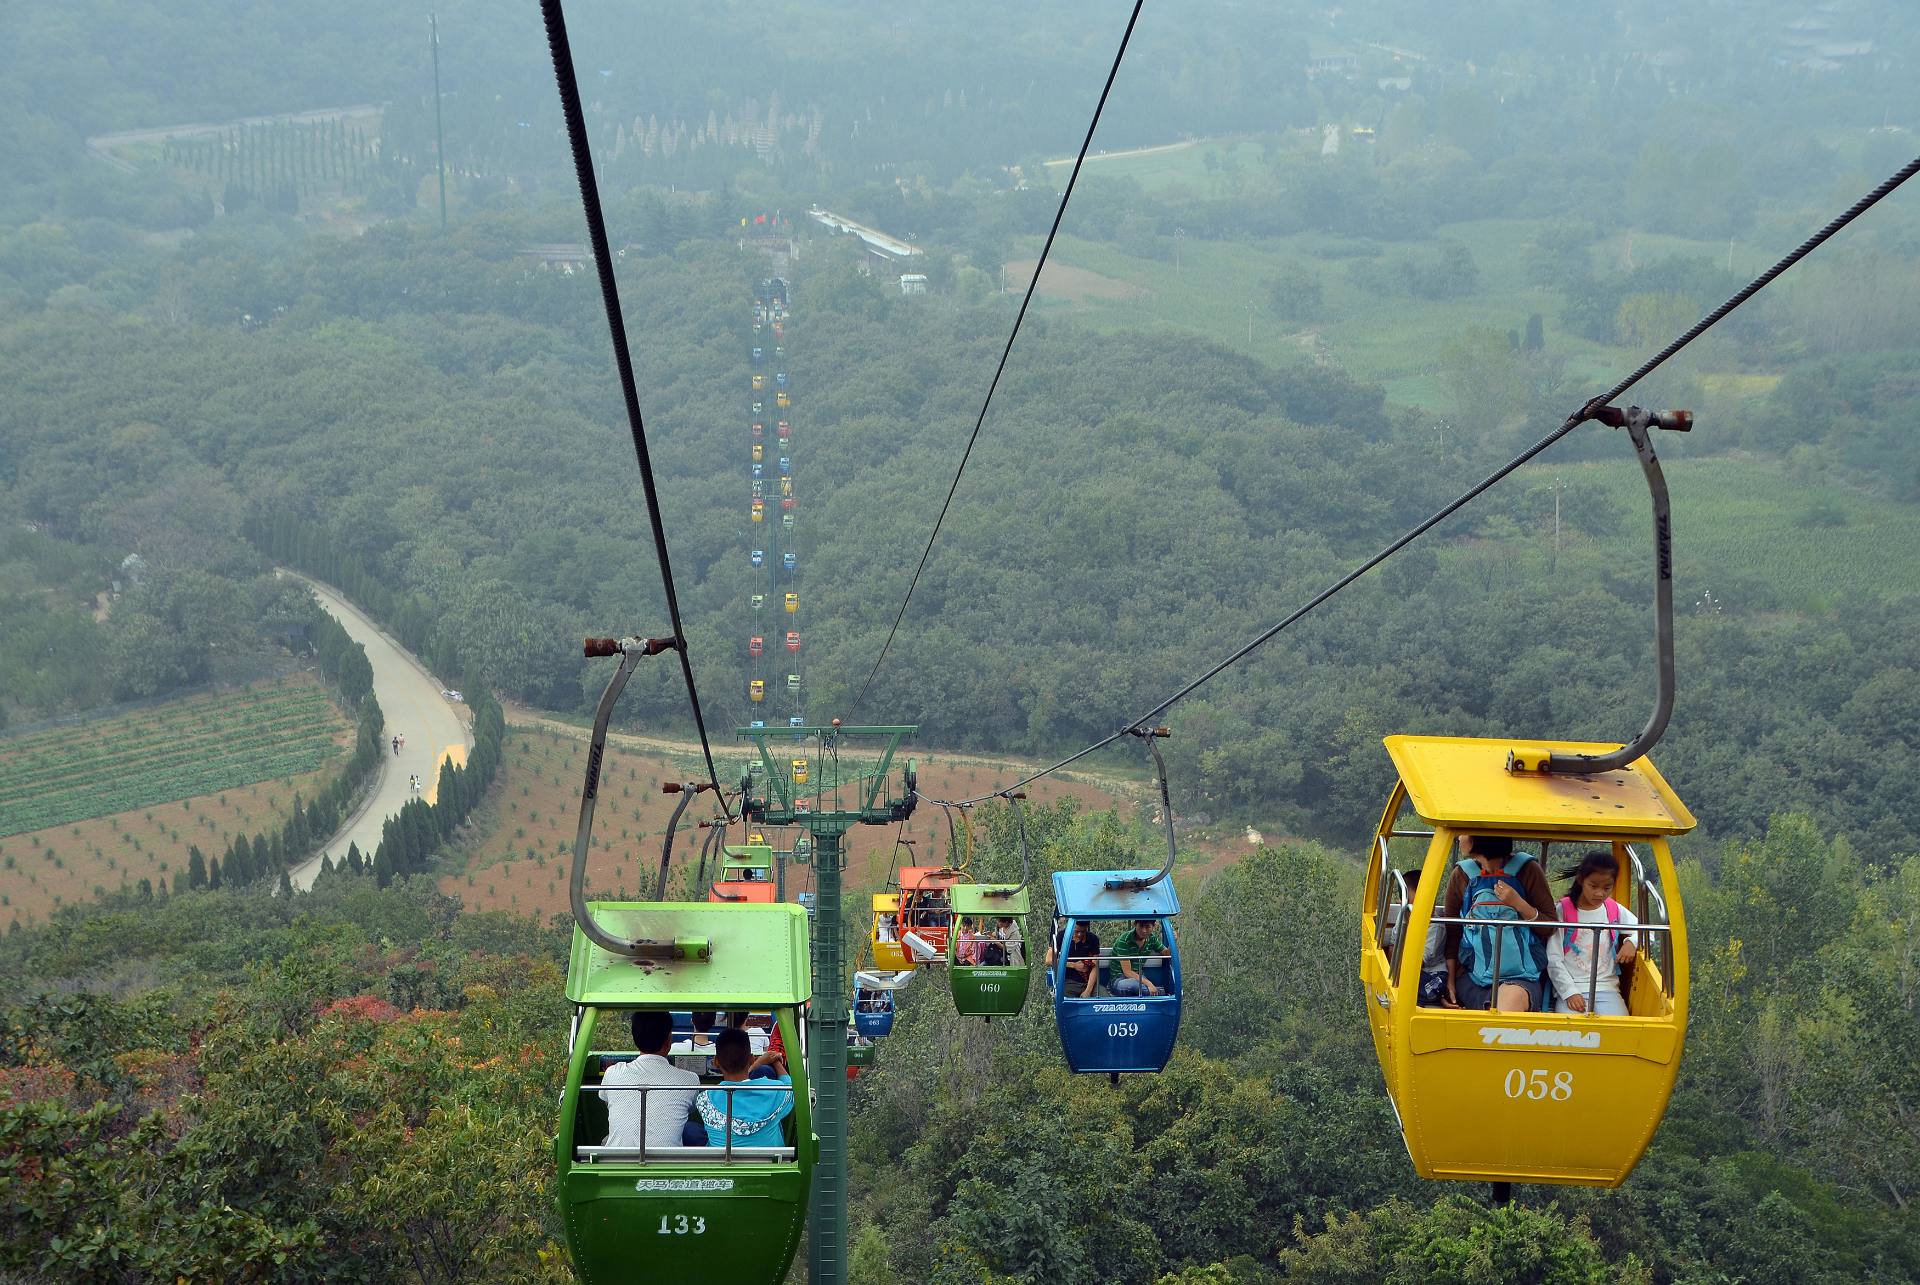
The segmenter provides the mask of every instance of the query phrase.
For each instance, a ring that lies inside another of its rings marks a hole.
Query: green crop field
[[[1823,615],[1851,594],[1881,596],[1920,593],[1920,509],[1869,495],[1835,483],[1791,476],[1776,462],[1728,457],[1664,460],[1673,506],[1676,600],[1686,610],[1710,591],[1732,610],[1747,605],[1729,599],[1745,584],[1763,584],[1781,610]],[[1502,487],[1524,490],[1563,480],[1570,491],[1591,486],[1606,496],[1623,517],[1618,530],[1597,539],[1569,538],[1555,578],[1576,581],[1612,569],[1651,569],[1652,542],[1649,504],[1640,472],[1623,440],[1620,460],[1534,466],[1519,472]],[[1518,574],[1544,571],[1551,542],[1551,522],[1508,541],[1498,557]],[[1477,556],[1470,548],[1456,547],[1444,554],[1448,559]],[[1497,491],[1487,502],[1499,507]]]
[[[1169,325],[1194,332],[1263,360],[1285,363],[1307,358],[1331,363],[1364,381],[1383,384],[1392,403],[1453,413],[1438,377],[1447,345],[1470,328],[1521,331],[1533,312],[1546,318],[1547,351],[1565,361],[1570,375],[1583,385],[1604,386],[1620,377],[1647,355],[1565,333],[1556,326],[1557,298],[1526,283],[1521,252],[1542,224],[1532,220],[1492,219],[1446,225],[1438,236],[1466,245],[1479,268],[1478,290],[1469,297],[1441,300],[1380,294],[1352,285],[1347,273],[1364,245],[1317,233],[1228,244],[1185,237],[1176,264],[1170,245],[1164,260],[1130,256],[1111,243],[1061,236],[1051,256],[1061,264],[1093,272],[1143,292],[1127,299],[1083,294],[1071,300],[1047,299],[1052,314],[1069,314],[1101,330]],[[1269,309],[1269,282],[1289,262],[1303,263],[1316,272],[1322,287],[1322,306],[1314,320],[1282,320]],[[1713,254],[1712,245],[1649,237],[1634,247],[1636,261],[1674,253]],[[1384,255],[1431,252],[1432,242],[1372,246]],[[1611,243],[1596,250],[1597,257],[1617,258],[1624,249]],[[1018,244],[1021,252],[1038,252],[1038,238]]]
[[[336,758],[351,729],[316,681],[301,678],[236,692],[192,698],[127,715],[0,740],[0,836],[17,834],[314,771]]]

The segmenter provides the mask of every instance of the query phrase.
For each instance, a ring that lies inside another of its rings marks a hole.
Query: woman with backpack
[[[1556,1012],[1587,1014],[1591,989],[1591,1011],[1599,1015],[1627,1016],[1629,1011],[1621,986],[1622,972],[1631,965],[1637,949],[1629,929],[1639,922],[1632,912],[1615,901],[1612,895],[1618,876],[1618,861],[1610,850],[1598,849],[1585,853],[1569,877],[1566,895],[1560,900],[1560,918],[1566,926],[1552,934],[1547,947],[1548,969],[1557,995]],[[1596,930],[1574,930],[1575,923],[1595,926]]]
[[[1444,889],[1441,907],[1447,919],[1488,920],[1486,926],[1447,923],[1444,944],[1447,972],[1447,997],[1462,1008],[1517,1012],[1542,1011],[1546,977],[1545,940],[1556,918],[1551,891],[1540,863],[1533,853],[1515,850],[1511,837],[1490,835],[1463,835],[1460,839],[1461,854]]]

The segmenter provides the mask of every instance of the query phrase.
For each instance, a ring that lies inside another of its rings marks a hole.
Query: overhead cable
[[[1018,312],[948,492],[885,641],[865,681],[848,710],[849,722],[857,712],[887,655],[958,488],[1015,341],[1032,300],[1111,89],[1123,59],[1144,1],[1135,0],[1127,26],[1098,100]]]
[[[1584,423],[1711,328],[1794,265],[1920,171],[1920,157],[1907,164],[1752,281],[1609,390],[1585,403],[1559,426],[1469,489],[1312,597],[1308,601],[1120,729],[1069,756],[1006,787],[958,803],[965,805],[985,801],[1009,789],[1018,789],[1070,765],[1152,722],[1186,696],[1293,625]]]
[[[596,265],[624,403],[642,482],[667,607],[685,682],[710,781],[717,799],[725,805],[693,672],[686,633],[682,621],[618,291],[566,27],[561,0],[542,0],[542,11],[585,213],[592,255]]]

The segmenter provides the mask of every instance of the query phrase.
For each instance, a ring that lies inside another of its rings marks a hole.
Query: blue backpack
[[[1496,933],[1499,937],[1500,970],[1503,979],[1528,980],[1538,979],[1544,970],[1544,952],[1536,935],[1525,926],[1462,928],[1458,960],[1479,987],[1492,987]],[[1459,914],[1464,918],[1504,921],[1518,925],[1526,924],[1518,912],[1497,898],[1497,888],[1502,882],[1510,885],[1524,898],[1526,894],[1517,874],[1534,858],[1532,854],[1516,851],[1505,863],[1505,871],[1499,875],[1483,875],[1478,861],[1463,858],[1459,864],[1469,881]]]

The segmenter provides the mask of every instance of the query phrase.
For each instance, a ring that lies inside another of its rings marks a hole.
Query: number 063
[[[1507,1072],[1503,1085],[1506,1096],[1511,1099],[1527,1098],[1533,1100],[1550,1099],[1556,1101],[1565,1101],[1571,1098],[1573,1091],[1571,1071],[1560,1071],[1551,1075],[1544,1069],[1525,1070],[1517,1068]]]

